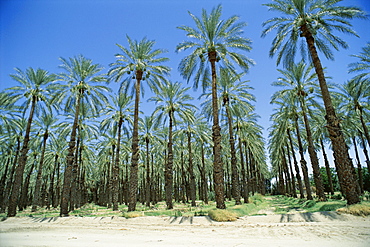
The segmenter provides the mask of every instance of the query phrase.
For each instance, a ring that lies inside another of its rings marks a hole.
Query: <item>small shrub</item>
[[[144,216],[143,212],[133,211],[129,212],[127,212],[122,215],[126,218],[134,218]]]
[[[356,205],[352,205],[337,209],[336,211],[340,213],[344,213],[351,214],[357,216],[366,216],[370,215],[370,204],[354,204]]]
[[[237,216],[235,213],[228,210],[222,209],[213,209],[208,212],[209,217],[213,220],[215,221],[222,222],[235,221],[237,220]]]

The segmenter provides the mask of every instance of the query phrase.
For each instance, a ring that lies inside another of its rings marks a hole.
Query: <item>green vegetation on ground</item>
[[[325,202],[295,198],[280,195],[276,196],[263,196],[259,194],[255,194],[249,198],[249,203],[245,203],[241,205],[235,205],[235,201],[226,201],[227,209],[216,209],[216,203],[212,202],[205,204],[202,202],[198,202],[196,207],[192,207],[190,203],[174,203],[174,208],[167,211],[165,202],[160,202],[150,207],[141,204],[137,204],[136,211],[128,212],[128,205],[120,205],[118,211],[113,211],[109,208],[93,204],[87,204],[78,209],[71,211],[70,216],[81,217],[114,217],[112,216],[131,218],[146,216],[192,217],[201,216],[209,216],[212,220],[219,221],[235,221],[238,217],[258,215],[264,215],[266,211],[270,211],[275,214],[300,213],[307,212],[311,213],[325,211],[336,211],[340,213],[345,213],[360,216],[365,216],[370,215],[370,201],[365,200],[359,204],[346,206],[346,200],[330,199]],[[58,217],[60,212],[58,207],[49,209],[41,208],[36,212],[31,212],[31,207],[27,207],[26,209],[18,213],[17,216],[22,217],[40,217],[44,218],[53,217]],[[0,218],[5,218],[7,214],[0,214]]]

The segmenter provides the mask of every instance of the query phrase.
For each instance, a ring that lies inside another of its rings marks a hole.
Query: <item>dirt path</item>
[[[370,246],[370,217],[357,217],[349,215],[340,215],[335,212],[323,212],[319,213],[304,213],[280,215],[264,215],[243,217],[234,222],[215,222],[206,217],[141,217],[129,219],[121,217],[107,217],[31,218],[21,217],[9,218],[4,221],[0,222],[0,247],[15,246],[19,247],[32,246],[77,246],[81,247],[86,246],[177,246],[282,246],[297,246],[301,247],[310,246],[347,246],[355,247]]]

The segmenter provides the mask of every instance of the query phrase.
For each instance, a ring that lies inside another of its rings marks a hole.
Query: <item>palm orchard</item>
[[[225,200],[235,200],[235,204],[247,203],[250,193],[265,194],[267,189],[271,192],[309,199],[327,200],[322,176],[326,175],[333,193],[332,177],[337,174],[340,189],[348,204],[358,204],[360,196],[369,184],[369,112],[370,108],[369,45],[358,55],[353,55],[359,62],[349,64],[353,79],[340,85],[332,85],[321,64],[320,55],[333,60],[332,48],[348,48],[342,37],[335,36],[335,31],[357,35],[347,20],[366,17],[364,12],[355,7],[344,7],[336,4],[341,1],[275,0],[265,6],[280,15],[265,22],[262,35],[266,36],[272,31],[277,30],[270,52],[271,57],[277,54],[277,65],[283,62],[283,68],[278,70],[281,75],[272,85],[282,87],[271,97],[271,103],[276,106],[269,131],[268,149],[271,166],[269,171],[261,127],[253,104],[256,100],[248,80],[248,70],[253,69],[254,61],[246,55],[252,48],[252,41],[245,37],[242,28],[247,24],[234,15],[224,20],[221,4],[209,13],[204,9],[199,17],[189,13],[194,25],[178,27],[187,38],[176,46],[176,51],[183,57],[178,66],[179,73],[186,82],[193,82],[194,90],[202,86],[201,105],[196,105],[188,87],[182,83],[171,81],[166,49],[157,49],[155,41],[147,39],[134,40],[127,36],[127,47],[117,44],[119,52],[105,74],[102,66],[81,55],[67,59],[61,58],[60,72],[55,74],[41,69],[17,70],[11,77],[20,84],[0,92],[0,127],[1,149],[0,210],[14,217],[18,211],[32,205],[33,212],[42,207],[60,207],[60,216],[67,216],[73,210],[89,202],[109,207],[117,212],[119,204],[128,204],[128,211],[135,211],[138,201],[149,206],[164,200],[168,209],[173,209],[173,202],[190,202],[195,207],[199,201],[215,201],[218,209],[225,209]],[[325,144],[334,151],[335,174],[325,161],[325,174],[319,165],[318,150],[325,152]],[[351,145],[358,155],[360,146],[366,158],[366,168],[362,167],[360,160],[356,154],[356,171],[347,151]],[[151,101],[155,109],[144,116],[140,108],[140,101]],[[151,90],[154,96],[145,98],[144,88]],[[272,178],[276,178],[276,187],[267,186]],[[115,93],[110,85],[118,82],[119,88]],[[309,175],[308,164],[312,166],[313,180]],[[309,160],[304,156],[307,149]]]

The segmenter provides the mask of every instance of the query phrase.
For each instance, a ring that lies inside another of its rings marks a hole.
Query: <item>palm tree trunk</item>
[[[363,177],[361,164],[358,151],[356,142],[355,137],[352,137],[352,139],[354,146],[355,153],[357,164],[357,166],[358,170],[357,170],[359,186],[360,188],[360,194],[363,194],[364,190],[363,185]]]
[[[20,139],[20,135],[18,135],[17,138],[17,147],[15,153],[14,158],[12,162],[11,169],[6,183],[5,188],[3,192],[4,196],[2,201],[0,201],[0,204],[1,212],[5,212],[7,206],[8,206],[10,194],[12,187],[14,179],[14,175],[20,151],[20,147],[21,143]]]
[[[291,182],[292,194],[294,198],[297,198],[296,187],[296,182],[294,174],[291,160],[289,144],[287,143],[286,145],[287,155],[289,166],[288,166],[290,174],[291,180]]]
[[[46,130],[43,136],[43,142],[41,155],[40,162],[37,175],[35,188],[34,193],[32,209],[32,212],[36,212],[37,208],[37,206],[41,206],[40,200],[41,188],[42,178],[42,174],[44,159],[46,146],[46,142],[48,137],[48,130]]]
[[[301,98],[300,102],[303,115],[304,121],[307,137],[308,146],[308,150],[311,162],[311,165],[313,170],[313,174],[314,180],[316,187],[316,192],[318,196],[320,201],[325,201],[327,200],[325,195],[324,188],[321,176],[318,158],[317,159],[317,154],[314,147],[311,130],[306,112],[306,108],[305,104]]]
[[[282,150],[283,155],[282,159],[283,171],[285,175],[286,181],[286,193],[290,195],[291,196],[293,196],[293,188],[291,182],[291,178],[290,176],[288,164],[286,160],[287,158],[287,154],[286,156],[285,151],[283,147]]]
[[[150,207],[150,197],[151,189],[150,172],[150,165],[149,158],[150,160],[149,149],[149,139],[150,138],[146,137],[146,180],[147,184],[146,193],[146,206],[149,207]]]
[[[285,195],[286,192],[285,187],[285,183],[283,171],[283,169],[279,164],[278,169],[278,178],[277,191],[279,195]]]
[[[53,198],[54,202],[53,203],[53,207],[55,208],[59,205],[60,201],[60,195],[61,197],[60,188],[61,187],[60,184],[61,180],[60,175],[60,161],[59,163],[58,158],[56,158],[55,161],[55,165],[57,166],[56,171],[56,183],[55,194],[54,192],[55,197]],[[58,154],[57,156],[59,157]]]
[[[326,152],[325,151],[324,145],[322,139],[320,139],[321,146],[323,154],[325,166],[328,179],[330,191],[331,195],[334,195],[334,191],[332,179],[332,176],[330,168],[329,163]]]
[[[77,102],[75,112],[74,120],[72,128],[71,137],[69,144],[68,153],[66,158],[67,162],[64,173],[64,179],[62,193],[61,197],[60,216],[63,217],[69,216],[69,204],[71,196],[71,191],[72,173],[73,163],[75,162],[74,157],[75,150],[76,146],[76,142],[77,130],[79,118],[79,114],[81,98],[83,93],[83,92],[82,88],[77,96]]]
[[[186,189],[186,175],[184,165],[185,161],[184,160],[184,153],[185,152],[181,151],[181,155],[180,159],[181,165],[181,175],[182,173],[181,179],[182,177],[181,184],[181,196],[180,196],[183,203],[186,203],[186,197],[185,193]],[[182,140],[181,142],[181,146],[183,146]]]
[[[337,172],[339,176],[341,186],[343,186],[342,190],[345,194],[348,205],[359,203],[360,201],[359,195],[356,188],[356,180],[352,173],[353,165],[349,155],[348,149],[340,126],[340,122],[336,115],[331,99],[330,94],[326,82],[322,66],[316,50],[314,38],[305,24],[301,28],[302,36],[304,36],[306,40],[319,82],[323,99],[326,112],[327,127],[332,144],[335,159],[337,162]]]
[[[168,139],[169,137],[168,144],[168,158],[166,163],[165,174],[165,185],[166,201],[167,209],[173,209],[172,197],[173,187],[173,170],[172,172],[173,166],[173,144],[172,137],[173,119],[173,115],[171,111],[169,113],[169,134]]]
[[[366,161],[365,161],[367,165],[368,172],[370,172],[370,161],[368,153],[366,146],[366,145],[365,141],[361,132],[359,130],[359,135],[361,138],[363,150],[364,156],[365,154]]]
[[[82,144],[81,141],[81,126],[79,123],[77,129],[78,130],[76,147],[75,148],[76,151],[74,155],[74,161],[72,166],[72,170],[71,183],[70,182],[71,188],[69,206],[69,211],[71,211],[75,210],[77,202],[77,172],[79,167],[79,163],[81,160],[79,158],[82,150],[81,149]]]
[[[30,182],[31,176],[34,171],[37,161],[37,154],[38,153],[34,152],[34,161],[31,166],[29,170],[26,175],[26,176],[22,185],[20,197],[18,206],[20,211],[24,210],[28,205],[28,195]]]
[[[363,112],[362,107],[359,107],[360,113],[360,118],[364,133],[365,136],[369,146],[370,146],[370,137],[367,127],[363,118]]]
[[[106,183],[106,187],[105,198],[106,198],[105,203],[107,207],[108,208],[112,208],[112,191],[113,185],[112,187],[113,179],[112,180],[113,172],[113,168],[115,161],[115,154],[116,146],[114,143],[112,146],[112,152],[111,150],[112,155],[111,162],[108,163],[107,170],[107,175],[105,179]]]
[[[32,101],[31,108],[28,120],[25,134],[23,144],[21,151],[21,154],[18,161],[18,166],[16,167],[14,183],[12,189],[9,201],[8,211],[7,216],[10,217],[14,217],[16,214],[16,210],[20,192],[20,190],[22,183],[24,170],[27,160],[27,154],[29,149],[28,145],[30,138],[30,131],[36,105],[36,100],[37,100],[36,96],[33,96]]]
[[[188,170],[189,168],[190,186],[190,190],[191,204],[194,208],[196,205],[196,190],[195,177],[194,173],[192,153],[191,140],[191,135],[190,131],[187,131],[188,145],[188,157],[189,165]],[[190,126],[187,127],[190,128]]]
[[[252,194],[253,196],[256,192],[256,184],[257,180],[256,171],[255,161],[252,153],[249,147],[248,151],[249,155],[249,166],[250,180],[250,184],[252,192]]]
[[[56,172],[58,159],[58,154],[56,154],[55,157],[54,162],[53,171],[50,177],[50,181],[48,197],[48,210],[50,207],[50,205],[54,206],[55,196],[54,184]]]
[[[313,200],[311,190],[309,178],[308,173],[307,165],[306,161],[304,157],[304,152],[300,134],[298,123],[298,118],[297,116],[294,120],[295,122],[295,126],[297,134],[298,143],[299,147],[299,151],[301,159],[300,160],[302,170],[304,178],[304,181],[306,189],[307,199],[309,200]]]
[[[130,171],[129,194],[129,200],[128,211],[135,211],[136,207],[137,198],[138,178],[138,171],[139,149],[138,126],[139,117],[139,113],[140,91],[140,84],[142,77],[143,71],[137,69],[136,74],[135,94],[134,116],[133,131],[132,144],[132,148],[131,167]]]
[[[249,193],[246,178],[246,173],[244,160],[243,153],[242,142],[240,137],[239,135],[238,141],[238,145],[240,156],[241,168],[242,180],[242,194],[244,201],[244,203],[249,203]]]
[[[117,144],[116,149],[115,160],[114,164],[112,168],[112,197],[113,207],[113,211],[117,211],[118,209],[118,195],[119,193],[118,189],[119,185],[119,168],[120,152],[121,132],[122,125],[123,121],[121,117],[120,118],[118,122]]]
[[[201,143],[201,154],[202,170],[201,174],[203,190],[204,196],[203,194],[203,199],[205,204],[208,204],[208,185],[206,175],[206,169],[205,158],[204,149],[204,145],[205,144]]]
[[[303,186],[301,178],[298,163],[295,154],[294,150],[293,143],[291,136],[290,131],[291,130],[287,129],[288,139],[289,137],[290,148],[292,152],[293,159],[296,175],[297,180],[298,184],[298,186],[300,193],[300,198],[303,199],[304,197],[304,193]]]
[[[243,145],[244,143],[245,160],[245,164],[246,170],[245,168],[246,180],[246,189],[248,193],[248,197],[251,190],[251,185],[250,187],[251,182],[250,179],[251,175],[250,170],[250,164],[249,166],[250,160],[249,153],[247,145],[247,144],[244,140]]]
[[[5,195],[5,185],[7,178],[9,166],[11,162],[11,152],[9,152],[9,153],[7,156],[7,160],[5,166],[5,170],[4,168],[3,174],[0,181],[0,213],[4,213],[5,211],[5,209],[3,204],[4,200],[7,195]],[[11,147],[10,148],[11,150]]]
[[[226,109],[226,113],[228,122],[229,136],[230,150],[231,156],[231,160],[232,180],[232,195],[235,200],[236,205],[241,205],[240,196],[239,179],[237,165],[234,134],[233,135],[232,117],[229,108],[229,99],[226,99],[226,103],[225,101],[224,104]]]
[[[214,157],[213,166],[214,185],[216,205],[217,209],[226,209],[225,203],[224,194],[224,177],[223,166],[221,156],[221,129],[219,125],[219,115],[217,95],[217,87],[216,68],[215,64],[217,55],[216,51],[211,51],[208,55],[211,64],[212,74],[212,99],[213,117],[212,136],[214,145],[213,148]]]

